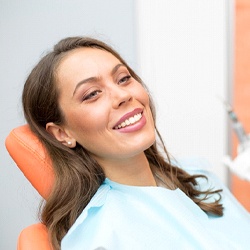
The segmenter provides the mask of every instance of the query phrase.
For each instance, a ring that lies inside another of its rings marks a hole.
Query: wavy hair
[[[58,91],[56,87],[57,75],[57,70],[64,57],[77,48],[86,47],[104,50],[112,54],[126,66],[132,77],[142,84],[146,88],[139,76],[132,70],[116,51],[106,44],[98,40],[87,37],[70,37],[62,40],[54,46],[53,50],[43,57],[31,72],[26,81],[24,87],[22,97],[23,108],[25,117],[31,129],[38,137],[45,146],[52,160],[55,176],[55,182],[51,194],[42,208],[41,217],[42,222],[48,229],[50,240],[54,249],[60,249],[60,244],[62,239],[96,192],[106,177],[103,170],[96,160],[92,158],[89,152],[78,143],[75,148],[71,149],[63,145],[46,131],[46,124],[51,121],[58,125],[64,123],[64,115],[58,103]],[[171,164],[170,158],[159,133],[156,127],[158,139],[145,153],[153,173],[163,182],[167,188],[174,189],[179,188],[204,211],[219,216],[223,214],[223,208],[220,202],[220,194],[218,199],[212,202],[208,202],[207,198],[214,194],[219,194],[221,190],[199,190],[198,185],[197,178],[207,178],[202,175],[191,175],[179,168]],[[151,97],[150,100],[150,106],[155,122],[155,110]],[[165,157],[159,153],[158,146],[158,142],[162,146],[166,155]]]

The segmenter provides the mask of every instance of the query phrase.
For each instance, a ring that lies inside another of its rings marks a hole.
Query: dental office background
[[[233,154],[232,132],[226,111],[221,99],[232,102],[233,98],[234,66],[234,45],[235,1],[231,0],[81,0],[47,0],[41,1],[19,0],[0,0],[0,107],[1,121],[0,134],[1,142],[0,146],[1,158],[0,185],[0,249],[16,249],[17,237],[23,228],[38,221],[37,217],[38,207],[41,198],[16,166],[5,149],[4,141],[11,129],[25,123],[23,116],[21,104],[21,95],[24,82],[28,74],[38,60],[57,42],[62,38],[69,36],[84,35],[91,36],[103,40],[118,50],[128,63],[142,78],[149,88],[155,101],[157,112],[157,123],[168,150],[175,158],[179,159],[196,157],[207,160],[209,164],[200,159],[200,164],[211,169],[224,183],[230,187],[230,174],[222,162],[223,156]]]

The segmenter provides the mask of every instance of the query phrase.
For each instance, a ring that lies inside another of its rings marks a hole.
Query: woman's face
[[[102,162],[106,162],[124,159],[141,154],[155,142],[155,136],[154,123],[149,105],[149,97],[142,85],[131,76],[127,68],[115,57],[110,53],[104,50],[89,48],[79,48],[69,53],[60,64],[57,71],[57,85],[59,92],[59,104],[65,118],[64,128],[70,136],[85,148],[98,160]]]

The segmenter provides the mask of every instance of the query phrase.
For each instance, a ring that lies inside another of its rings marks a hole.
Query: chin
[[[155,135],[150,138],[148,138],[147,144],[145,144],[144,150],[142,151],[144,151],[150,148],[156,141]]]

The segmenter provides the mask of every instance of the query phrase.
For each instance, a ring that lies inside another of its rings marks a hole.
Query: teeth
[[[127,119],[123,122],[114,128],[117,129],[123,128],[129,125],[133,124],[138,121],[142,118],[142,114],[140,113],[136,115],[132,117],[131,117],[128,119]]]
[[[134,116],[135,121],[139,121],[142,116],[143,115],[139,114]]]
[[[136,118],[132,117],[130,119],[129,117],[129,121],[131,124],[135,123],[135,119]]]

